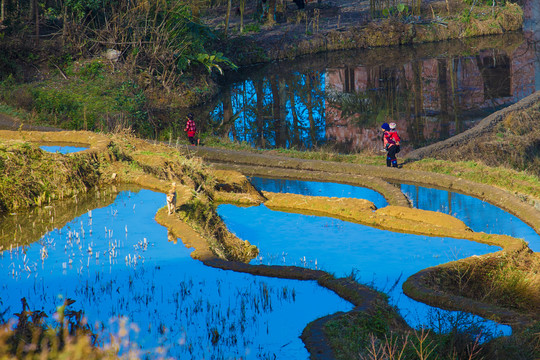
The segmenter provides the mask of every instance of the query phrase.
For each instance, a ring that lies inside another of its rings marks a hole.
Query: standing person
[[[188,132],[187,133],[190,144],[194,146],[195,144],[196,125],[193,119],[194,117],[193,113],[188,113],[187,118],[188,119],[184,131]]]
[[[396,154],[400,152],[400,138],[396,130],[396,124],[392,122],[392,123],[388,124],[389,128],[389,131],[385,131],[383,136],[384,140],[384,145],[387,152],[387,158],[386,162],[388,167],[397,167],[397,163]]]

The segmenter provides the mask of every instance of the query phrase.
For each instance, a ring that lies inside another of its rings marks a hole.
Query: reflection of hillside
[[[50,206],[37,207],[30,210],[12,214],[0,214],[0,251],[8,248],[9,244],[28,245],[39,240],[45,234],[50,231],[64,227],[68,222],[90,210],[107,206],[111,204],[115,199],[119,191],[115,188],[106,188],[90,192],[76,198],[51,202]]]
[[[332,89],[332,95],[326,98],[326,138],[351,146],[350,150],[367,148],[380,149],[379,127],[389,113],[389,119],[397,123],[403,141],[413,148],[444,139],[463,131],[472,126],[483,117],[499,108],[513,103],[535,91],[535,79],[534,55],[525,42],[508,54],[501,50],[480,50],[476,55],[464,57],[436,58],[420,59],[390,66],[386,65],[344,67],[328,69],[325,77],[327,89]]]

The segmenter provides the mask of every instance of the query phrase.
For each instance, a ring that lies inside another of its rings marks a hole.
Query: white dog
[[[166,198],[167,202],[168,213],[169,215],[173,214],[176,210],[176,203],[177,199],[176,188],[176,183],[173,182],[171,188],[167,194]]]

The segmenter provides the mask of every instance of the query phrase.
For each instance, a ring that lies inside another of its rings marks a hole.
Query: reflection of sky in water
[[[401,275],[398,285],[392,289],[391,296],[409,322],[415,324],[425,323],[425,313],[433,313],[429,307],[407,298],[401,291],[401,284],[410,275],[424,268],[459,258],[495,251],[497,248],[462,240],[426,237],[404,234],[398,234],[331,219],[273,212],[264,207],[241,209],[227,205],[220,206],[218,210],[229,226],[241,237],[249,240],[261,248],[262,263],[283,263],[314,267],[317,258],[317,267],[344,275],[356,268],[361,282],[371,283],[380,288],[389,289]],[[453,193],[451,197],[451,213],[476,231],[494,232],[531,239],[539,237],[530,227],[514,216],[496,207],[472,197]],[[297,193],[308,195],[354,197],[375,201],[369,193],[363,193],[365,189],[347,185],[274,179],[252,178],[252,182],[258,189],[267,191]],[[419,208],[449,213],[448,192],[439,190],[402,185],[402,189]],[[270,232],[263,231],[268,223],[272,224]],[[250,223],[238,221],[248,216]],[[339,186],[346,186],[345,191]]]
[[[402,184],[401,187],[402,191],[408,196],[415,208],[440,212],[452,215],[461,220],[468,226],[475,231],[496,234],[502,234],[524,239],[528,242],[531,249],[535,251],[540,251],[540,235],[535,232],[531,227],[515,216],[495,206],[476,198],[458,193],[435,189]]]
[[[306,359],[308,355],[299,336],[308,322],[336,311],[348,311],[353,308],[350,304],[312,281],[301,281],[266,278],[209,268],[188,256],[191,250],[167,240],[167,230],[153,221],[156,210],[165,205],[165,195],[143,190],[138,192],[121,192],[113,205],[92,211],[71,221],[61,231],[55,230],[45,235],[40,242],[26,248],[25,253],[4,251],[0,256],[0,297],[3,310],[8,310],[7,317],[21,310],[20,299],[26,297],[31,309],[44,309],[49,315],[60,302],[58,294],[76,300],[72,310],[84,310],[91,325],[98,321],[109,327],[109,319],[116,316],[126,316],[139,327],[140,335],[131,337],[145,349],[155,348],[159,345],[165,346],[174,358],[239,358],[255,359],[260,357]],[[215,328],[220,335],[218,345],[213,347],[209,333]],[[48,254],[42,263],[41,250],[46,249]]]
[[[410,299],[402,293],[402,283],[411,275],[425,268],[458,259],[497,251],[500,248],[465,240],[398,233],[383,230],[330,218],[287,213],[270,210],[263,205],[255,207],[243,208],[231,205],[219,205],[218,211],[230,229],[241,238],[249,241],[260,249],[260,256],[251,263],[306,266],[311,268],[316,267],[341,277],[356,272],[360,282],[370,284],[389,293],[391,303],[397,305],[402,314],[411,325],[416,326],[426,323],[430,307]],[[508,331],[508,327],[500,327]]]
[[[55,153],[67,154],[72,153],[79,152],[87,149],[87,147],[64,146],[40,146],[41,149],[48,152]]]
[[[279,193],[289,193],[313,196],[342,197],[362,199],[368,200],[374,203],[377,208],[381,208],[388,205],[386,199],[380,194],[373,190],[361,187],[350,185],[325,182],[303,181],[296,180],[274,179],[270,179],[255,177],[251,177],[250,181],[258,190]]]

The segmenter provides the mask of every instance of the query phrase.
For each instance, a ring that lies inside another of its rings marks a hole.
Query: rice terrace
[[[535,0],[246,0],[84,1],[2,0],[0,4],[0,353],[0,359],[457,359],[540,359],[540,52],[540,5]]]

